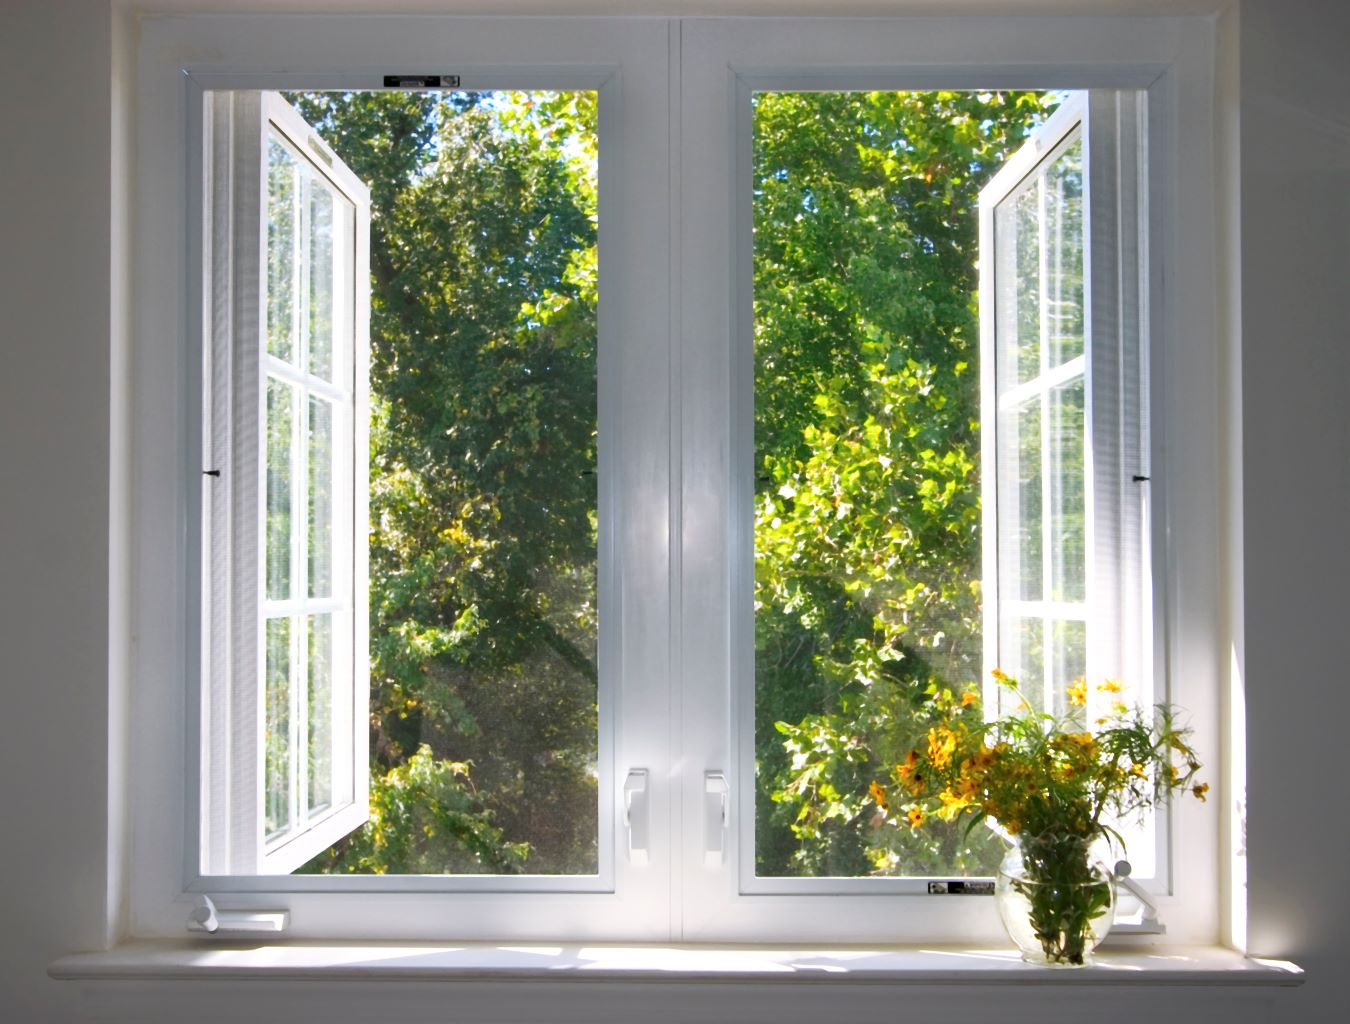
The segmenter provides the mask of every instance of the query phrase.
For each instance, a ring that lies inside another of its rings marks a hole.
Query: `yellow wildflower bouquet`
[[[1124,850],[1124,841],[1112,824],[1162,802],[1181,789],[1203,800],[1208,786],[1194,781],[1201,766],[1189,741],[1190,729],[1177,726],[1173,707],[1159,704],[1150,714],[1119,701],[1120,684],[1106,680],[1097,689],[1111,700],[1109,710],[1089,727],[1086,721],[1087,683],[1080,679],[1068,688],[1069,712],[1060,716],[1033,710],[1014,679],[995,669],[994,676],[1018,704],[1016,713],[987,721],[973,689],[956,696],[949,691],[933,694],[939,714],[928,732],[926,746],[911,750],[886,781],[873,780],[869,793],[883,820],[900,827],[920,828],[932,816],[948,821],[970,813],[970,829],[986,817],[995,821],[1020,844],[1024,875],[1014,884],[1029,901],[1032,925],[1047,962],[1082,964],[1091,925],[1113,905],[1109,882],[1097,882],[1089,847],[1102,838]]]

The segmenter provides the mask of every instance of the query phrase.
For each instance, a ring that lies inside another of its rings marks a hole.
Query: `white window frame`
[[[1218,694],[1224,668],[1218,626],[1218,546],[1175,543],[1180,528],[1210,542],[1202,515],[1219,504],[1218,435],[1203,418],[1218,415],[1211,384],[1215,340],[1208,313],[1214,278],[1210,150],[1180,140],[1210,137],[1212,39],[1203,18],[1131,18],[1127,35],[1118,19],[1042,18],[688,20],[684,23],[681,120],[683,196],[682,225],[680,361],[683,529],[680,670],[684,692],[684,761],[702,768],[681,778],[685,819],[682,936],[693,941],[756,941],[774,935],[829,942],[885,942],[908,936],[931,942],[997,941],[1001,933],[989,900],[929,895],[923,879],[764,879],[754,877],[753,682],[753,327],[752,92],[763,90],[991,89],[1140,90],[1147,99],[1148,207],[1146,215],[1150,381],[1156,430],[1151,439],[1153,564],[1154,676],[1157,695],[1187,708],[1206,764],[1220,764]],[[1209,942],[1217,931],[1217,817],[1210,808],[1180,805],[1168,817],[1174,844],[1158,859],[1162,876],[1147,883],[1171,936]],[[725,855],[705,857],[706,771],[726,772],[731,782]]]
[[[138,97],[136,448],[137,544],[133,779],[132,933],[175,937],[197,892],[209,892],[220,906],[290,910],[292,937],[861,942],[1001,942],[991,901],[904,893],[904,880],[858,880],[856,891],[748,893],[740,876],[750,805],[738,734],[753,674],[749,603],[752,414],[749,94],[756,89],[1090,88],[1146,90],[1149,110],[1149,319],[1152,348],[1154,597],[1160,692],[1189,709],[1206,763],[1219,770],[1221,552],[1210,521],[1220,499],[1217,364],[1212,79],[1214,28],[1211,18],[584,19],[396,18],[243,15],[148,18],[142,24]],[[200,661],[199,611],[200,335],[203,283],[195,272],[203,227],[188,215],[204,152],[199,120],[188,115],[208,88],[308,89],[375,85],[385,71],[462,74],[465,87],[597,87],[601,93],[601,432],[623,441],[601,453],[601,506],[613,523],[600,562],[616,571],[601,655],[616,680],[609,808],[621,820],[625,772],[646,768],[650,847],[646,865],[626,857],[616,824],[612,878],[604,891],[524,891],[490,878],[455,887],[438,878],[293,877],[205,878],[197,870],[185,772],[200,741],[187,706]],[[1177,941],[1211,941],[1218,931],[1218,825],[1213,803],[1174,813],[1170,885],[1157,899]],[[712,772],[728,780],[726,831],[708,801],[720,799]]]
[[[330,16],[206,16],[149,17],[143,22],[138,117],[140,243],[137,263],[141,348],[137,474],[145,509],[137,613],[143,628],[134,711],[137,732],[132,771],[147,783],[135,795],[132,906],[136,934],[179,935],[198,894],[209,894],[217,907],[288,910],[292,937],[443,938],[668,938],[669,800],[666,789],[651,785],[638,804],[648,817],[646,858],[627,856],[622,783],[630,769],[659,780],[669,775],[669,414],[669,268],[664,259],[670,227],[666,191],[649,195],[649,182],[665,182],[669,143],[664,120],[671,28],[659,20],[587,19],[394,18],[373,34],[371,19]],[[205,231],[203,181],[209,151],[203,129],[205,101],[217,90],[381,89],[385,74],[459,74],[462,89],[585,89],[597,91],[599,127],[599,577],[601,617],[598,757],[600,777],[599,871],[587,876],[328,876],[273,874],[204,874],[199,866],[199,704],[202,675],[203,509],[201,498],[204,344],[211,290],[201,271]],[[154,543],[164,535],[181,538],[172,547]]]

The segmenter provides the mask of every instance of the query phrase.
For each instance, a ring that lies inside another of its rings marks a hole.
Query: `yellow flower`
[[[1001,685],[1010,685],[1013,681],[1001,668],[995,668],[991,670],[992,677]]]
[[[949,763],[956,746],[956,734],[946,726],[940,726],[929,730],[928,738],[929,742],[928,759],[935,768],[941,769]]]
[[[962,693],[961,698],[961,708],[968,708],[975,705],[978,701],[978,695],[972,690],[967,690]]]
[[[1131,765],[1130,773],[1141,779],[1146,779],[1145,766],[1140,763],[1136,762]]]
[[[1122,689],[1120,682],[1108,679],[1099,684],[1097,688],[1100,692],[1111,693],[1120,693]]]
[[[1080,678],[1071,683],[1068,688],[1067,693],[1069,701],[1072,705],[1081,706],[1086,705],[1087,691],[1086,679]]]
[[[914,773],[918,765],[920,756],[917,750],[912,750],[907,754],[905,763],[895,765],[895,774],[898,779],[902,781],[909,779]]]
[[[925,815],[921,808],[916,806],[909,809],[906,814],[907,821],[912,828],[916,828],[922,825],[925,819]]]
[[[1066,739],[1082,751],[1090,755],[1095,753],[1097,746],[1095,738],[1091,733],[1087,732],[1074,733],[1066,734]]]
[[[956,816],[971,806],[972,802],[969,798],[958,794],[949,789],[945,789],[938,795],[943,805],[939,813],[940,817],[948,821],[954,820]]]
[[[1195,797],[1203,802],[1206,800],[1206,796],[1209,786],[1205,783],[1198,783],[1192,787],[1192,792]]]
[[[884,811],[887,807],[887,802],[885,790],[880,785],[877,781],[873,780],[869,787],[869,794],[877,805]]]

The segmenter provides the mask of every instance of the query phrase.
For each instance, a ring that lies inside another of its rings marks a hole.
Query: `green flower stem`
[[[1012,880],[1013,887],[1027,899],[1030,907],[1030,921],[1044,953],[1051,963],[1081,965],[1092,940],[1092,924],[1108,910],[1111,904],[1110,886],[1093,868],[1087,843],[1077,836],[1050,835],[1024,840],[1022,846],[1024,878]]]

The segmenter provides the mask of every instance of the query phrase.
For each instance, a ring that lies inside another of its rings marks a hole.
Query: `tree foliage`
[[[596,307],[593,95],[365,93],[295,96],[300,111],[372,191],[371,524],[372,823],[312,865],[315,870],[424,872],[528,870],[544,874],[596,870],[595,540]],[[411,810],[413,794],[427,807]]]
[[[303,94],[292,101],[372,191],[372,387],[374,416],[371,460],[372,822],[308,867],[312,870],[593,872],[596,865],[595,470],[596,214],[594,94]],[[975,257],[977,191],[1049,106],[1037,93],[931,93],[761,94],[755,98],[756,628],[757,857],[760,874],[910,873],[987,867],[989,850],[938,829],[915,838],[872,827],[866,786],[928,730],[935,693],[977,676],[980,658],[978,395]]]
[[[945,688],[978,678],[981,661],[976,253],[978,191],[1047,110],[1040,93],[930,93],[760,94],[755,117],[756,572],[757,854],[761,874],[929,873],[986,868],[992,854],[981,842],[935,831],[917,839],[874,827],[866,796],[869,778],[904,754],[928,728],[933,697]]]

